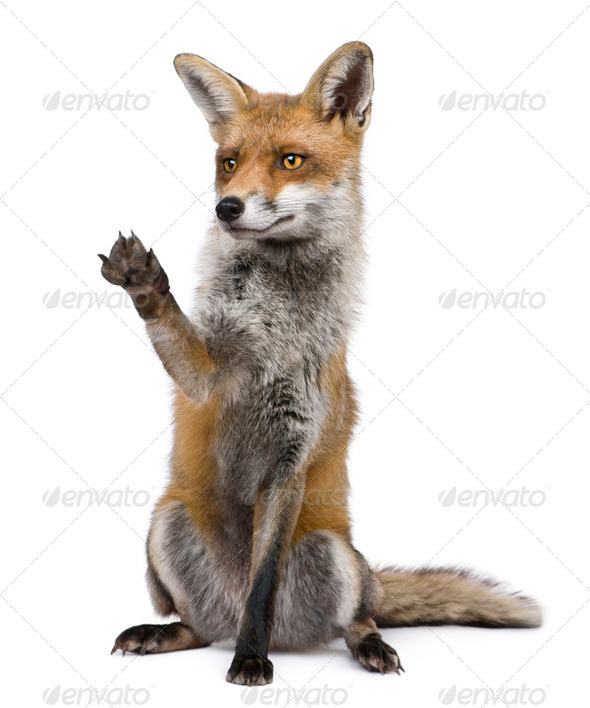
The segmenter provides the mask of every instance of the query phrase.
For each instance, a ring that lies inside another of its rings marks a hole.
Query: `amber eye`
[[[230,173],[234,172],[237,168],[237,164],[236,160],[231,158],[226,158],[223,163],[224,171]]]
[[[305,158],[299,155],[291,154],[287,154],[282,159],[282,164],[286,169],[293,170],[298,169],[304,162]]]

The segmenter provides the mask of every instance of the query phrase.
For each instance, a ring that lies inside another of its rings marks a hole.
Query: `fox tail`
[[[464,625],[497,628],[528,628],[541,626],[542,618],[540,607],[534,600],[521,594],[508,592],[498,583],[485,578],[481,578],[468,571],[449,568],[411,570],[386,567],[375,571],[381,582],[378,582],[378,612],[374,618],[379,627],[396,627],[426,625]]]

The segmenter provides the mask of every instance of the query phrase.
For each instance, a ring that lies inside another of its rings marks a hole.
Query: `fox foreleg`
[[[131,298],[140,316],[146,323],[146,329],[153,345],[166,370],[187,397],[192,400],[205,396],[215,379],[215,365],[208,353],[205,343],[200,339],[188,317],[181,310],[170,291],[168,278],[152,250],[147,251],[138,237],[133,234],[127,239],[120,234],[108,257],[98,254],[103,262],[101,273],[110,283],[123,287]]]

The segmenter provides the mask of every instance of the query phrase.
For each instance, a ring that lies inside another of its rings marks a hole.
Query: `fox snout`
[[[260,240],[270,238],[283,241],[314,238],[322,235],[322,228],[329,224],[334,231],[344,228],[354,220],[355,215],[348,206],[351,186],[350,182],[343,180],[325,191],[319,191],[311,185],[291,185],[284,188],[272,198],[267,197],[260,188],[253,193],[238,196],[234,194],[223,196],[218,202],[215,208],[218,223],[224,231],[239,240]]]
[[[242,240],[262,239],[272,237],[288,237],[292,235],[284,231],[285,222],[293,220],[295,216],[293,203],[285,206],[280,198],[269,200],[259,188],[256,192],[242,195],[232,194],[223,196],[215,207],[218,222],[223,229],[235,238]]]
[[[216,212],[218,219],[229,224],[239,218],[244,213],[245,205],[241,199],[232,196],[222,198],[216,206]]]

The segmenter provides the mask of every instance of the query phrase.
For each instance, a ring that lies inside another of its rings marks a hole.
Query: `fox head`
[[[369,124],[373,89],[372,56],[370,48],[362,42],[351,42],[338,49],[316,70],[301,95],[262,94],[201,57],[190,54],[180,54],[175,59],[175,69],[208,122],[211,134],[218,145],[216,157],[217,222],[223,230],[240,239],[273,239],[286,240],[310,238],[329,227],[348,227],[357,222],[360,210],[359,187],[359,159],[363,136]]]

